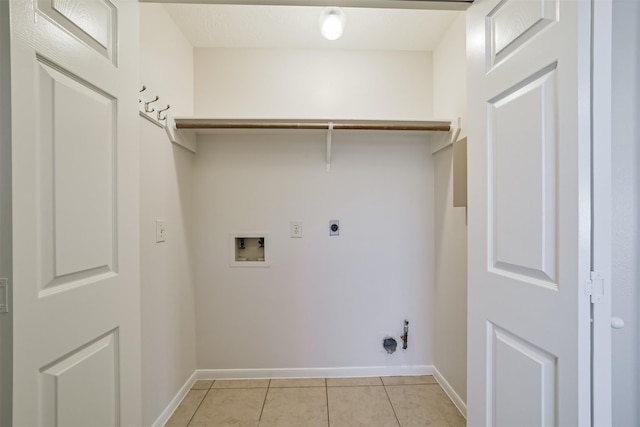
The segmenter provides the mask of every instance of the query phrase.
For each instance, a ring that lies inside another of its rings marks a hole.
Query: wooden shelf
[[[392,120],[388,121],[376,120],[335,120],[257,119],[223,119],[191,118],[170,118],[166,128],[171,141],[195,153],[196,149],[196,134],[239,132],[245,131],[256,132],[271,132],[307,130],[314,131],[326,131],[327,137],[327,144],[326,155],[328,172],[331,166],[332,134],[336,131],[371,131],[411,132],[415,134],[438,135],[433,141],[430,139],[435,152],[452,143],[457,137],[460,131],[460,120],[402,121]]]

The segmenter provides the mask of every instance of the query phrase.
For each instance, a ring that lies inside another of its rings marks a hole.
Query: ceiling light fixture
[[[327,7],[322,12],[320,16],[320,31],[325,38],[329,40],[335,40],[341,37],[343,33],[346,20],[345,15],[341,9],[336,7]]]

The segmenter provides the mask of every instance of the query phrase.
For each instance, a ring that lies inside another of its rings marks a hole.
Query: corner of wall
[[[466,16],[465,12],[460,12],[459,16],[454,20],[433,51],[433,104],[434,117],[443,118],[461,118],[461,126],[460,139],[466,137],[467,112],[466,43]]]
[[[453,208],[453,154],[452,145],[434,153],[435,173],[435,239],[436,311],[434,367],[457,399],[463,403],[466,399],[466,357],[467,351],[466,338],[467,334],[466,321],[467,282],[466,277],[467,255],[467,239],[466,212],[464,208]],[[459,14],[433,51],[434,116],[439,117],[461,117],[461,129],[460,138],[466,137],[466,66],[466,28],[465,13]]]

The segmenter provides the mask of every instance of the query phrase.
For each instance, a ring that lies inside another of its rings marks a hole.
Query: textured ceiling
[[[306,6],[258,6],[236,5],[166,4],[165,8],[174,21],[194,47],[237,48],[316,48],[431,51],[437,44],[443,33],[461,12],[453,11],[345,8],[346,22],[344,34],[338,41],[328,41],[322,37],[319,30],[319,17],[323,8]]]

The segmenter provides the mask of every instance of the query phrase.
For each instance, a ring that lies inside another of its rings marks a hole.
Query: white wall
[[[466,214],[465,208],[453,208],[453,182],[452,147],[450,146],[434,154],[435,172],[435,281],[436,285],[435,298],[437,302],[435,310],[435,344],[434,365],[462,400],[466,402],[467,352],[466,340],[467,306],[467,237]],[[454,21],[433,52],[434,100],[434,115],[444,117],[461,117],[462,124],[461,137],[466,136],[466,46],[465,15],[463,14]]]
[[[640,4],[635,0],[614,0],[614,17],[613,44],[613,115],[613,227],[613,299],[612,314],[625,320],[625,329],[612,331],[613,383],[613,426],[640,426],[640,368],[639,364],[640,356],[640,195],[640,126],[638,122],[640,115],[640,84],[637,79],[640,74]]]
[[[334,134],[332,171],[327,174],[325,166],[325,134],[293,133],[211,135],[199,138],[196,160],[194,223],[196,229],[194,255],[197,286],[197,316],[198,367],[219,369],[381,367],[382,371],[407,365],[430,365],[433,360],[433,233],[433,168],[430,148],[424,137],[386,136],[382,133]],[[266,249],[271,261],[271,268],[233,268],[229,266],[229,233],[269,231]],[[392,333],[400,343],[404,318],[411,322],[409,348],[388,356],[381,346],[385,333]],[[303,238],[289,238],[290,221],[302,221]],[[341,236],[329,237],[330,219],[340,219]]]
[[[332,50],[219,49],[218,49],[195,49],[195,112],[197,116],[222,118],[339,118],[416,120],[433,118],[432,96],[431,54],[422,52],[360,51]]]
[[[168,405],[196,368],[195,339],[195,293],[189,241],[192,199],[194,157],[192,153],[170,143],[165,131],[140,117],[141,189],[141,280],[143,425],[151,425]],[[141,4],[141,71],[140,82],[149,88],[144,95],[149,99],[156,95],[160,96],[160,107],[170,103],[172,112],[179,115],[191,115],[193,111],[193,51],[191,46],[177,29],[161,5]],[[165,219],[167,228],[167,240],[163,243],[155,243],[155,219]]]
[[[9,38],[9,7],[8,2],[0,2],[0,277],[12,279],[11,198],[11,92]],[[10,426],[12,418],[12,351],[13,347],[12,318],[11,313],[0,314],[0,426]]]
[[[395,367],[433,363],[433,169],[427,137],[387,136],[380,134],[335,134],[332,171],[325,171],[325,133],[292,133],[199,136],[196,160],[194,226],[197,230],[194,249],[197,286],[198,367],[219,369],[286,368]],[[432,73],[430,53],[308,50],[195,49],[195,108],[197,116],[228,117],[406,119],[432,118]],[[267,250],[273,262],[270,268],[229,268],[229,232],[269,231]],[[399,340],[405,317],[411,326],[409,349],[387,356],[380,342],[388,332]],[[289,238],[289,221],[303,221],[303,239]],[[328,237],[330,219],[340,219],[343,231],[340,237]]]
[[[443,36],[432,53],[433,59],[433,112],[435,117],[461,117],[461,128],[460,139],[466,137],[467,133],[466,119],[467,113],[467,75],[466,52],[466,13],[460,13]]]

